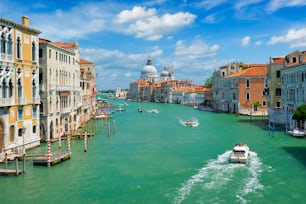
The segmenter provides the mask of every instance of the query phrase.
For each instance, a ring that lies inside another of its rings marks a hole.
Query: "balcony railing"
[[[18,98],[18,104],[21,105],[25,105],[26,103],[26,98],[24,97],[20,97],[22,98]]]
[[[36,104],[40,104],[40,97],[33,97],[33,103]]]
[[[14,101],[13,98],[1,98],[0,101],[1,106],[10,106],[14,105]]]

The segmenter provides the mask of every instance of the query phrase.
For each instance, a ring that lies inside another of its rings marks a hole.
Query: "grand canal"
[[[116,112],[110,121],[111,131],[109,138],[107,126],[100,120],[95,121],[96,132],[94,137],[88,138],[87,153],[83,151],[84,144],[82,140],[71,140],[71,159],[49,168],[42,166],[33,166],[32,158],[27,158],[25,169],[26,173],[20,176],[4,176],[0,177],[1,203],[98,203],[231,203],[305,203],[306,195],[306,139],[293,138],[281,132],[276,132],[268,134],[265,123],[260,120],[250,122],[247,117],[217,113],[204,112],[180,105],[148,103],[128,102],[124,112]],[[251,150],[250,159],[247,165],[229,163],[228,159],[232,146],[240,141],[248,144]],[[195,118],[199,121],[199,126],[194,128],[184,127],[179,121]],[[42,144],[39,148],[27,151],[27,154],[46,152],[46,144]],[[154,108],[159,109],[159,114],[151,114],[146,111]],[[52,143],[51,151],[60,151],[57,143]],[[137,113],[137,106],[142,106],[144,113]],[[63,141],[61,151],[65,148],[65,141]],[[113,123],[114,119],[116,126],[115,134]],[[113,100],[114,104],[123,102]]]

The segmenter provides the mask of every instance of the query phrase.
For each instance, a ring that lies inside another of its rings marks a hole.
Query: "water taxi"
[[[158,113],[160,112],[156,109],[153,109],[149,110],[149,113]]]
[[[138,107],[137,111],[139,112],[143,112],[141,107]]]
[[[246,144],[240,143],[235,145],[230,156],[230,159],[231,163],[246,163],[249,155],[249,148]]]
[[[188,120],[184,122],[185,126],[192,127],[193,127],[197,126],[197,122],[194,120]]]

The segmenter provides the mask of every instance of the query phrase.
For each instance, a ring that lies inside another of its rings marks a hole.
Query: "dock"
[[[21,175],[22,174],[22,170],[7,169],[0,169],[0,175]]]
[[[55,153],[52,153],[51,158],[50,165],[52,166],[57,164],[68,159],[70,159],[70,155],[69,152],[59,152]],[[33,163],[35,165],[44,166],[48,166],[48,156],[46,155],[41,155],[41,156],[34,158]]]

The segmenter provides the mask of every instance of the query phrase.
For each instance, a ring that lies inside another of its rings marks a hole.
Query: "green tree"
[[[213,77],[210,77],[206,79],[205,84],[206,87],[211,88],[212,86],[213,81]]]
[[[295,111],[292,117],[294,120],[301,121],[304,123],[306,119],[306,104],[302,104],[304,105],[300,105]]]

